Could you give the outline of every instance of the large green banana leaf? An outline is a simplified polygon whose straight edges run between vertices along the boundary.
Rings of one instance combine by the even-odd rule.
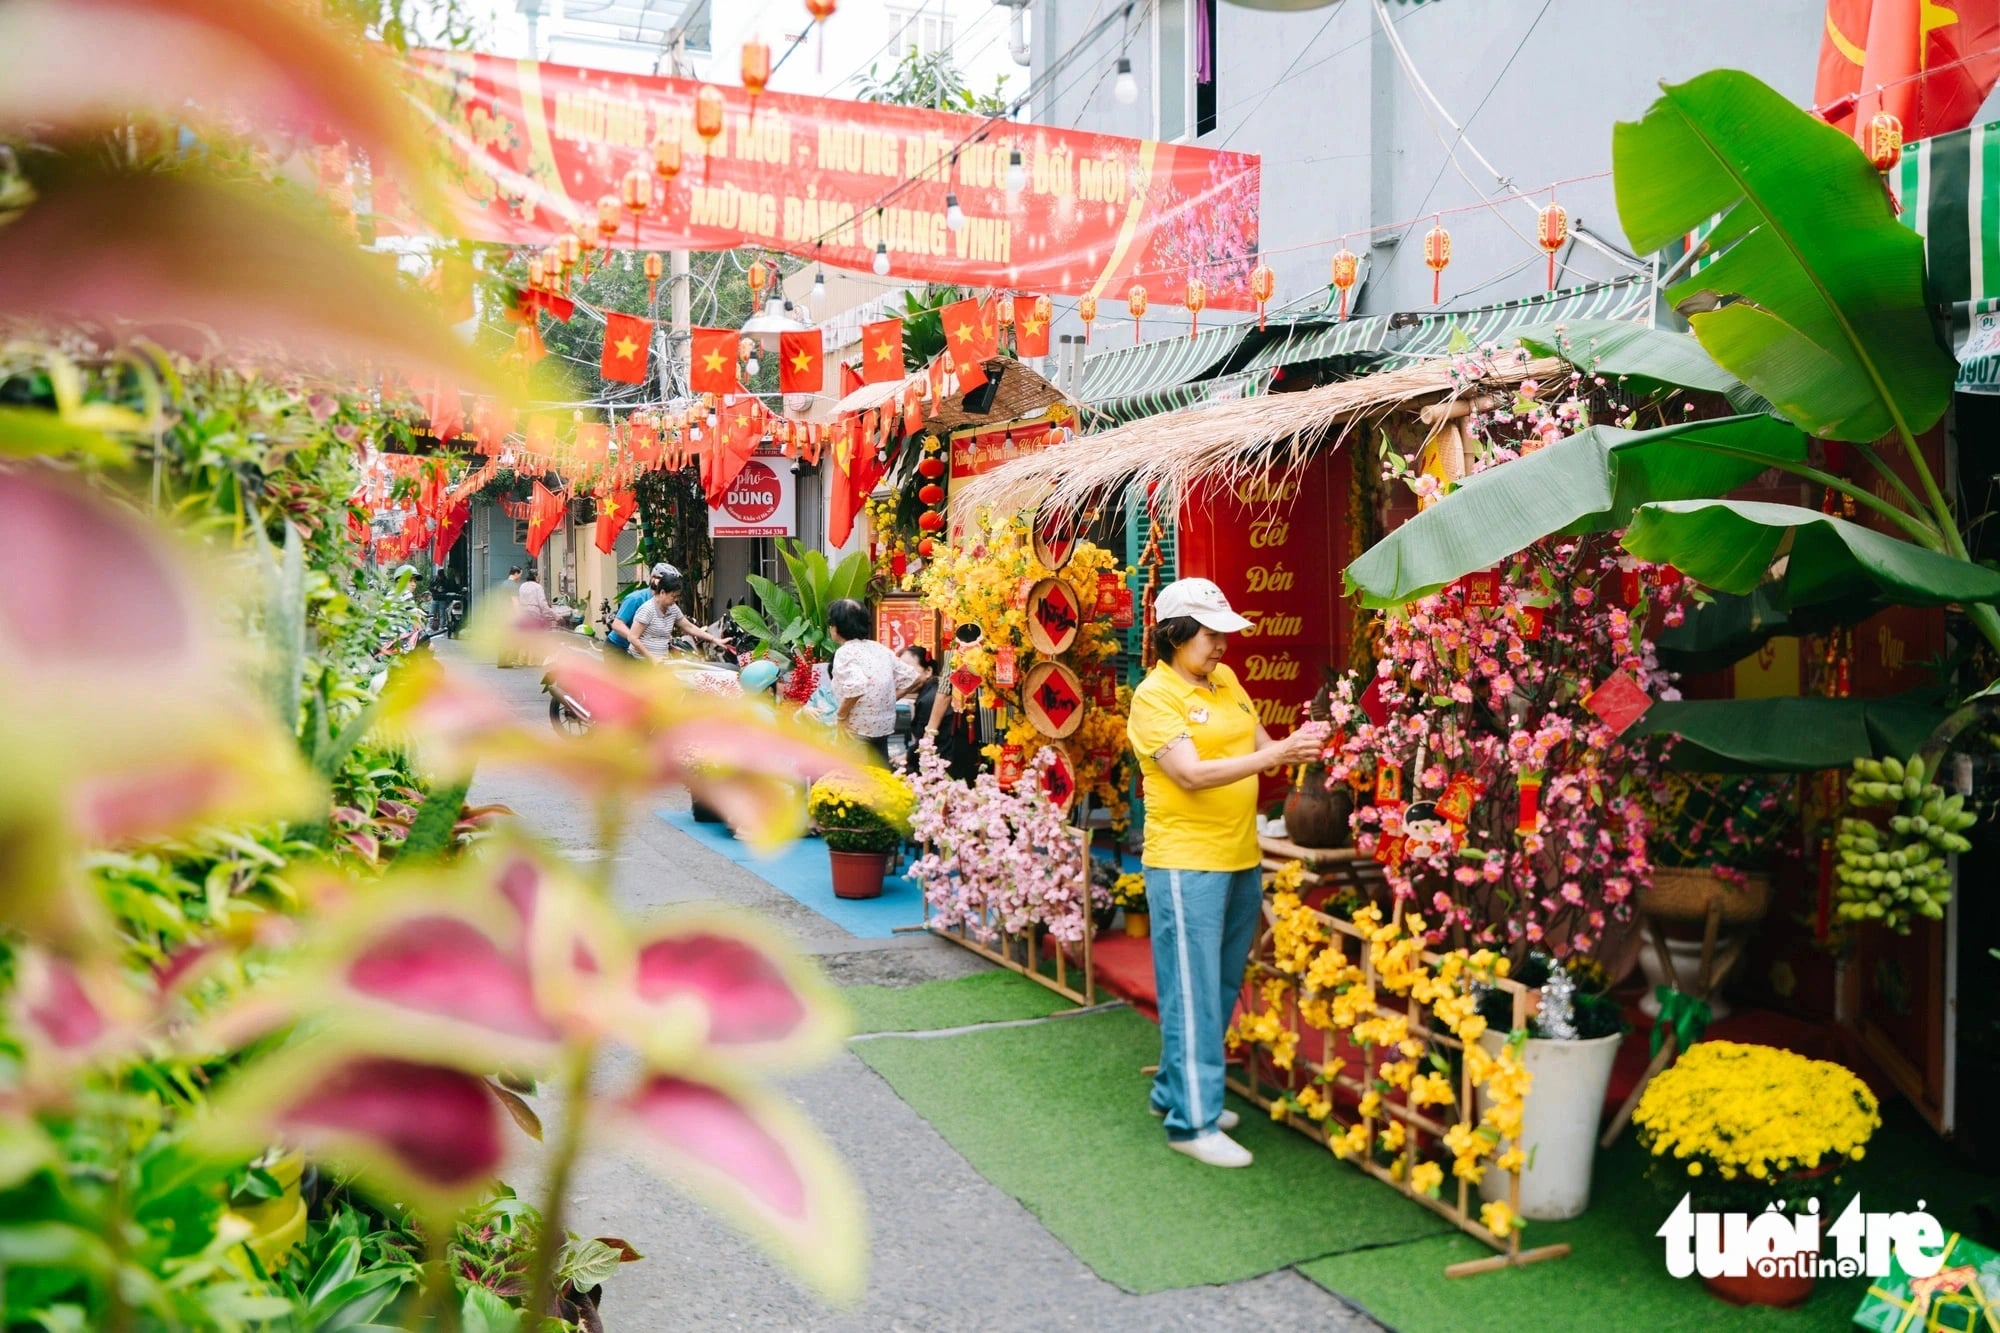
[[[1573,320],[1529,327],[1513,335],[1520,344],[1540,356],[1559,356],[1578,366],[1642,392],[1671,388],[1685,388],[1722,395],[1740,412],[1765,411],[1770,405],[1735,376],[1720,367],[1696,339],[1686,334],[1617,320]]]
[[[1689,607],[1681,624],[1662,627],[1653,639],[1659,662],[1664,669],[1685,674],[1700,674],[1725,669],[1761,648],[1772,637],[1823,634],[1833,627],[1856,624],[1883,609],[1883,601],[1870,600],[1796,608],[1779,606],[1780,586],[1767,581],[1748,594],[1720,593]]]
[[[1699,772],[1783,771],[1800,772],[1846,767],[1857,757],[1907,756],[1915,753],[1950,710],[1936,693],[1919,691],[1880,699],[1804,697],[1733,700],[1657,701],[1634,725],[1631,736],[1672,734],[1682,738],[1669,757],[1672,768]]]
[[[1727,592],[1748,593],[1757,588],[1781,553],[1786,559],[1775,604],[1787,608],[1835,602],[1882,600],[1916,607],[2000,600],[2000,572],[1894,538],[1848,521],[1794,505],[1707,499],[1648,504],[1634,515],[1623,539],[1624,547],[1643,560],[1671,564],[1701,584]]]
[[[1851,442],[1873,442],[1902,426],[1917,434],[1940,419],[1952,389],[1954,364],[1938,342],[1924,303],[1923,241],[1896,221],[1881,181],[1852,140],[1744,72],[1721,69],[1669,86],[1639,122],[1616,125],[1613,137],[1616,200],[1626,235],[1640,252],[1655,251],[1719,213],[1724,215],[1707,243],[1720,257],[1668,291],[1711,356],[1814,435]]]
[[[1622,528],[1639,506],[1659,500],[1714,496],[1746,483],[1775,463],[1803,461],[1807,443],[1802,432],[1768,415],[1756,415],[1680,424],[1641,433],[1602,425],[1466,479],[1456,490],[1403,524],[1347,566],[1346,587],[1370,607],[1395,606],[1437,590],[1470,571],[1485,569],[1550,535]]]

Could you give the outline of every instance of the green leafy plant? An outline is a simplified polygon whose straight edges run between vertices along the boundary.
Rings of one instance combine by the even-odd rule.
[[[873,570],[865,552],[852,553],[835,566],[820,551],[808,549],[796,540],[780,540],[778,550],[793,578],[789,589],[761,576],[751,575],[749,581],[759,607],[739,605],[730,612],[735,622],[756,639],[759,650],[789,659],[802,654],[810,660],[829,660],[835,650],[828,627],[827,608],[836,600],[865,598]]]

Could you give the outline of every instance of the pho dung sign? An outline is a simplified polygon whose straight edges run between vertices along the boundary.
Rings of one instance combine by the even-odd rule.
[[[726,491],[721,504],[710,509],[709,522],[711,538],[795,536],[796,529],[795,483],[789,460],[779,457],[753,457]]]

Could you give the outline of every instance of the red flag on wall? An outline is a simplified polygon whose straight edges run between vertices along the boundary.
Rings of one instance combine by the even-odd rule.
[[[607,312],[600,371],[604,380],[642,385],[646,380],[653,326],[651,321],[615,312]]]
[[[784,394],[818,394],[824,389],[824,371],[822,359],[822,334],[818,328],[797,332],[780,333],[780,389]]]
[[[1899,118],[1907,142],[1967,127],[2000,78],[2000,0],[1828,0],[1815,92],[1816,104],[1832,123],[1854,134],[1880,109]]]
[[[695,393],[731,394],[737,389],[737,332],[724,329],[694,328],[691,335],[690,388]]]
[[[612,554],[618,536],[636,512],[636,496],[634,490],[614,490],[600,498],[594,545],[604,554]]]
[[[540,481],[535,481],[530,507],[528,536],[525,545],[529,555],[536,558],[549,537],[560,524],[566,506],[562,498],[546,488]]]
[[[903,324],[902,319],[889,319],[862,326],[862,346],[863,350],[862,373],[865,383],[875,383],[895,380],[904,377]]]

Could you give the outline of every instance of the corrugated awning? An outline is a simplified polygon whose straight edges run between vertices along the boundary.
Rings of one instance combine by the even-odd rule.
[[[1636,274],[1625,278],[1462,311],[1443,311],[1416,316],[1404,314],[1368,316],[1333,322],[1296,320],[1285,337],[1255,351],[1242,368],[1246,373],[1344,356],[1372,356],[1371,369],[1392,369],[1452,351],[1455,342],[1470,346],[1497,341],[1509,330],[1563,320],[1590,319],[1627,320],[1643,318],[1651,298],[1650,275]]]
[[[1222,369],[1256,327],[1248,322],[1213,325],[1192,337],[1169,338],[1100,352],[1085,360],[1080,393],[1087,423],[1094,425],[1117,424],[1206,399],[1209,379]]]

